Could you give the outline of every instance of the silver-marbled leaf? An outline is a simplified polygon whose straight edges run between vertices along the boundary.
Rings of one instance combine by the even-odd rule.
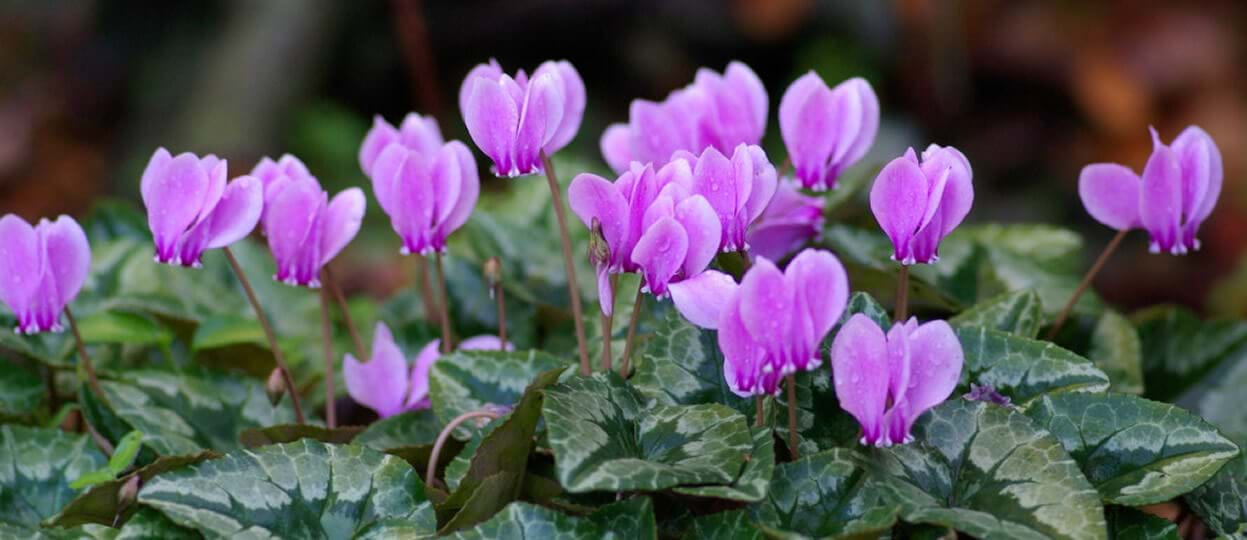
[[[888,529],[897,521],[898,506],[884,499],[884,493],[870,480],[867,472],[854,458],[854,450],[839,448],[805,456],[792,462],[782,464],[777,467],[766,499],[749,507],[753,520],[772,536],[791,537],[839,538],[880,533]]]
[[[955,330],[965,353],[963,382],[990,386],[1002,394],[1011,398],[1014,404],[1024,406],[1037,397],[1047,393],[1065,391],[1104,391],[1109,385],[1109,378],[1088,360],[1074,353],[1047,342],[1021,337],[992,329],[969,327]]]
[[[1099,318],[1093,330],[1087,357],[1110,378],[1110,391],[1141,395],[1144,391],[1142,367],[1142,347],[1138,333],[1133,324],[1121,314],[1107,309]]]
[[[438,421],[444,425],[459,415],[488,406],[512,407],[519,400],[524,391],[537,375],[543,372],[568,365],[568,361],[537,350],[511,352],[491,351],[458,351],[442,357],[434,364],[430,372],[429,390],[433,410]],[[467,425],[455,429],[455,436],[461,440],[471,437],[472,431]]]
[[[674,490],[681,494],[749,502],[755,502],[763,499],[766,495],[772,480],[775,468],[774,437],[770,428],[752,427],[753,449],[740,474],[730,486],[709,486],[679,487]]]
[[[1028,338],[1036,338],[1044,320],[1042,303],[1037,293],[1032,290],[1023,290],[1001,294],[968,308],[947,321],[955,327],[983,327],[997,330]]]
[[[585,517],[573,517],[544,507],[522,502],[513,502],[491,518],[473,528],[453,533],[446,537],[459,540],[495,539],[500,538],[526,540],[657,540],[656,524],[652,501],[647,497],[634,497],[626,500],[608,505]]]
[[[85,473],[101,467],[108,461],[89,437],[83,434],[72,434],[50,428],[32,428],[14,425],[0,425],[0,537],[31,537],[36,535],[42,521],[54,515],[77,495],[76,491],[69,487],[70,482]]]

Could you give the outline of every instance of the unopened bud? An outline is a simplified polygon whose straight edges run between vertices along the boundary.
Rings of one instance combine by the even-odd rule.
[[[140,490],[142,481],[138,474],[132,474],[125,482],[118,491],[117,500],[118,516],[136,501],[139,490]]]
[[[281,401],[286,391],[286,387],[284,375],[281,368],[279,367],[273,369],[266,383],[265,390],[271,404],[275,406]]]
[[[500,285],[502,281],[502,270],[500,260],[496,257],[491,257],[484,263],[483,270],[483,276],[490,289],[491,297],[494,289]]]
[[[593,217],[589,239],[588,256],[591,263],[596,266],[602,266],[607,265],[610,259],[610,248],[604,237],[600,221]]]

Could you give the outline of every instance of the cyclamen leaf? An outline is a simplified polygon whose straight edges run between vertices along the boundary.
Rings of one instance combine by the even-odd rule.
[[[991,404],[955,399],[938,406],[919,419],[914,431],[916,442],[884,449],[868,450],[873,479],[901,509],[901,520],[951,527],[978,538],[1065,539],[1107,539],[1107,531],[1099,495],[1058,441],[1019,412]]]
[[[1110,380],[1088,360],[1050,343],[1016,336],[995,330],[974,327],[955,330],[965,353],[963,382],[990,386],[1002,394],[1011,398],[1015,405],[1025,407],[1032,400],[1046,393],[1070,391],[1096,392],[1106,390]]]
[[[1153,540],[1180,540],[1177,524],[1133,508],[1118,506],[1110,506],[1105,508],[1110,537],[1118,539]]]
[[[174,336],[170,330],[147,317],[138,314],[116,311],[102,311],[82,318],[78,323],[80,333],[85,343],[115,343],[142,346],[164,346],[172,342]]]
[[[347,444],[351,442],[365,429],[361,426],[341,426],[333,429],[309,424],[281,424],[260,428],[250,428],[242,431],[239,436],[239,443],[248,448],[255,448],[267,445],[293,442],[301,439],[306,438],[329,444]]]
[[[434,415],[431,409],[410,411],[374,422],[356,436],[353,442],[379,450],[386,450],[403,447],[434,443],[441,429],[442,425]]]
[[[223,457],[156,477],[140,490],[139,503],[158,509],[176,523],[213,537],[227,537],[242,534],[288,538],[326,537],[345,538],[361,534],[380,535],[386,527],[400,525],[431,535],[435,528],[432,505],[427,501],[422,483],[414,470],[401,460],[358,445],[328,445],[305,438],[297,442],[233,452]]]
[[[883,499],[883,492],[871,482],[866,471],[855,462],[853,450],[840,448],[805,456],[798,460],[778,466],[766,499],[750,508],[754,520],[771,535],[778,536],[797,535],[822,538],[877,534],[890,528],[897,520],[898,506]]]
[[[0,367],[0,420],[15,419],[30,419],[34,417],[36,410],[44,405],[46,396],[44,386],[38,375],[12,363],[2,363]]]
[[[0,535],[10,535],[14,537],[33,537],[38,534],[40,522],[56,513],[77,494],[68,483],[87,472],[103,467],[107,460],[87,435],[66,433],[57,429],[33,428],[11,425],[0,425]]]
[[[751,519],[747,510],[741,509],[722,512],[698,517],[692,520],[690,527],[683,536],[683,540],[760,540],[764,538],[762,531]]]
[[[1109,376],[1111,382],[1109,390],[1132,394],[1142,394],[1144,390],[1141,355],[1141,345],[1138,333],[1130,321],[1115,311],[1106,310],[1097,322],[1091,337],[1091,345],[1087,356],[1099,368]]]
[[[649,405],[688,405],[710,403],[724,404],[743,414],[752,415],[753,401],[736,396],[727,386],[723,373],[723,356],[719,348],[715,332],[696,327],[687,321],[674,310],[669,310],[645,348],[630,382],[644,397]]]
[[[647,497],[634,497],[624,501],[605,506],[587,517],[572,517],[533,504],[518,502],[512,503],[487,521],[471,529],[454,533],[447,537],[460,540],[507,538],[576,539],[656,540],[657,534],[652,501]]]
[[[429,391],[434,413],[441,424],[445,425],[459,415],[489,406],[507,408],[515,405],[528,385],[540,373],[569,365],[567,361],[537,350],[508,352],[471,350],[473,351],[458,351],[443,356],[435,363],[430,371]],[[473,431],[467,426],[461,426],[454,431],[456,437],[462,440],[471,437]]]
[[[1236,538],[1247,532],[1247,455],[1241,452],[1206,483],[1185,495],[1184,499],[1208,526],[1218,533],[1230,537]]]
[[[955,327],[983,327],[1013,334],[1027,338],[1036,338],[1043,322],[1042,305],[1039,296],[1031,289],[1021,291],[1004,293],[971,307],[947,321]]]
[[[678,493],[689,495],[747,502],[756,502],[766,497],[775,469],[774,437],[770,428],[752,427],[753,449],[739,477],[730,486],[713,486],[681,487],[674,489]]]
[[[142,445],[142,433],[138,431],[130,431],[116,445],[112,454],[104,467],[87,473],[79,477],[69,484],[71,488],[78,489],[110,481],[125,472],[137,457]]]
[[[1146,397],[1162,401],[1174,401],[1228,359],[1236,357],[1243,345],[1247,343],[1247,322],[1234,320],[1201,321],[1195,314],[1187,309],[1167,306],[1157,306],[1132,315],[1141,339],[1143,355],[1143,370]]]
[[[556,471],[560,482],[569,492],[608,491],[654,491],[687,484],[729,484],[736,480],[752,447],[749,430],[744,417],[728,407],[717,404],[643,407],[641,395],[613,372],[573,378],[547,389],[543,411],[547,424],[548,439],[556,457]]]
[[[131,475],[93,486],[81,493],[66,505],[54,516],[45,521],[45,525],[55,527],[71,527],[91,523],[110,525],[114,523],[129,523],[138,507],[132,505],[127,508],[120,508],[119,493]],[[159,475],[210,459],[220,458],[221,454],[211,451],[206,451],[198,453],[180,456],[163,456],[131,473],[138,476],[142,482],[146,482]]]
[[[1046,429],[1062,443],[1106,501],[1131,506],[1159,503],[1180,495],[1204,483],[1238,452],[1237,447],[1203,420],[1175,406],[1124,394],[1063,393],[1043,396],[1025,413],[1040,426]]]

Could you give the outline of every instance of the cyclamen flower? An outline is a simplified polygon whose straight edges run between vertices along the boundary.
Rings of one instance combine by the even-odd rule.
[[[252,177],[242,176],[227,184],[227,163],[211,154],[202,158],[188,152],[174,157],[164,148],[159,148],[151,158],[142,176],[141,191],[156,249],[155,260],[161,263],[199,268],[203,251],[227,246],[247,236],[255,228],[263,207],[263,195],[260,181]]]
[[[865,315],[857,314],[842,326],[832,345],[832,367],[835,391],[841,407],[856,418],[863,430],[862,444],[882,447],[912,442],[910,431],[915,421],[927,410],[946,400],[957,385],[964,360],[962,347],[950,326],[945,321],[934,321],[919,325],[916,318],[895,325],[885,334],[878,324]]]
[[[540,65],[530,79],[522,69],[513,78],[504,73],[496,60],[491,59],[489,64],[479,64],[469,72],[461,87],[459,100],[465,123],[474,143],[494,161],[493,172],[499,176],[513,177],[538,173],[542,171],[541,152],[550,155],[567,145],[576,134],[582,119],[586,101],[584,84],[574,67],[567,61],[547,61]]]
[[[426,129],[419,145],[408,146],[402,142],[393,142],[387,145],[367,168],[371,170],[372,186],[378,202],[391,219],[391,225],[403,240],[402,254],[445,252],[447,237],[467,221],[478,199],[480,187],[476,163],[468,148],[458,140],[443,144],[434,124],[421,123]],[[361,164],[370,151],[369,145],[388,135],[374,136],[370,134],[361,151]],[[409,116],[403,127],[413,124],[413,114]]]
[[[893,259],[904,265],[919,263],[930,264],[938,261],[939,242],[955,229],[969,212],[973,202],[972,170],[968,161],[962,153],[954,148],[931,145],[924,151],[920,162],[911,147],[904,156],[891,161],[879,174],[870,192],[870,205],[875,218],[894,246]]]
[[[431,116],[422,116],[415,113],[408,113],[398,129],[379,116],[374,116],[374,124],[367,134],[361,145],[359,152],[359,159],[361,167],[366,176],[372,177],[375,163],[386,148],[395,143],[410,150],[428,156],[435,154],[445,143],[435,119]]]
[[[359,231],[365,209],[364,193],[358,188],[350,188],[341,192],[331,200],[314,177],[309,176],[300,178],[281,176],[266,188],[263,226],[277,269],[274,279],[290,285],[316,288],[320,286],[319,275],[322,267],[341,251]]]
[[[88,274],[91,256],[87,239],[81,227],[72,217],[61,216],[53,223],[44,218],[34,227],[21,218],[9,213],[0,219],[0,298],[13,312],[17,320],[16,333],[62,332],[60,317],[66,306],[79,292]]]
[[[849,288],[846,271],[836,257],[827,251],[807,249],[797,255],[782,272],[766,258],[759,257],[737,287],[726,274],[709,270],[694,279],[672,286],[673,301],[678,309],[692,324],[718,330],[718,342],[724,357],[724,375],[730,389],[739,396],[778,394],[781,377],[798,371],[812,370],[821,365],[820,343],[839,319],[847,303]]]
[[[1199,249],[1198,229],[1215,207],[1223,182],[1222,158],[1218,148],[1209,135],[1197,126],[1189,126],[1176,138],[1171,146],[1163,145],[1155,129],[1151,130],[1154,148],[1141,177],[1122,165],[1106,163],[1088,165],[1081,172],[1079,184],[1080,196],[1088,212],[1098,221],[1118,231],[1144,227],[1151,235],[1150,252],[1167,252],[1178,255]]]
[[[372,355],[368,362],[361,362],[349,353],[344,356],[343,374],[349,395],[353,400],[373,410],[382,418],[410,410],[428,409],[431,405],[428,396],[428,381],[430,369],[440,356],[440,340],[433,340],[421,350],[410,367],[394,340],[390,330],[383,322],[378,322],[374,333]],[[477,336],[463,341],[458,348],[462,350],[504,350],[500,340],[495,336]],[[508,343],[504,349],[513,350],[512,346]]]
[[[822,190],[835,187],[839,175],[863,157],[873,143],[879,126],[880,114],[879,102],[870,84],[862,78],[853,78],[843,82],[832,89],[812,70],[791,84],[780,101],[779,114],[781,133],[795,170],[795,175],[807,189]]]
[[[747,65],[735,61],[730,63],[722,75],[705,68],[699,69],[693,83],[671,93],[662,103],[638,99],[631,103],[628,124],[614,124],[604,132],[600,142],[600,148],[607,163],[617,172],[626,171],[632,161],[661,165],[667,163],[678,150],[698,154],[711,147],[726,155],[741,144],[757,145],[761,140],[767,123],[768,96],[762,82]]]
[[[676,160],[656,172],[652,166],[637,163],[614,182],[588,173],[575,177],[567,190],[569,206],[587,227],[594,228],[595,222],[605,244],[605,257],[595,257],[601,307],[604,314],[610,315],[612,293],[609,276],[613,273],[641,272],[647,290],[661,297],[666,295],[669,282],[696,276],[709,264],[720,244],[720,225],[713,209],[704,197],[691,194],[692,174],[688,161]]]
[[[750,227],[746,237],[750,255],[764,257],[771,260],[778,260],[801,247],[807,242],[819,237],[823,228],[825,199],[818,197],[812,197],[801,193],[796,182],[791,177],[780,181],[777,189],[770,203],[759,218]]]
[[[725,252],[747,249],[746,234],[749,227],[764,211],[771,201],[777,187],[776,170],[759,146],[741,144],[736,147],[730,159],[713,147],[708,147],[698,156],[682,151],[677,152],[672,158],[687,161],[693,170],[691,181],[686,187],[689,192],[706,198],[717,216],[721,227],[720,249]]]

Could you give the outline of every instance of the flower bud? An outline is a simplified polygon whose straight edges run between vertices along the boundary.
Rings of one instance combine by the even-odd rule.
[[[491,257],[484,263],[483,270],[483,275],[486,282],[490,288],[492,296],[492,290],[501,285],[502,281],[502,270],[500,260],[496,257]]]
[[[601,223],[597,217],[592,218],[591,229],[589,238],[588,257],[590,262],[596,266],[604,266],[609,264],[610,258],[610,248],[604,236]]]
[[[286,384],[282,370],[279,366],[271,372],[266,383],[265,390],[271,404],[275,406],[280,402],[286,390]]]
[[[124,511],[136,502],[138,493],[142,484],[142,480],[138,474],[132,474],[119,489],[117,496],[117,513],[114,519],[114,528],[117,524]]]

